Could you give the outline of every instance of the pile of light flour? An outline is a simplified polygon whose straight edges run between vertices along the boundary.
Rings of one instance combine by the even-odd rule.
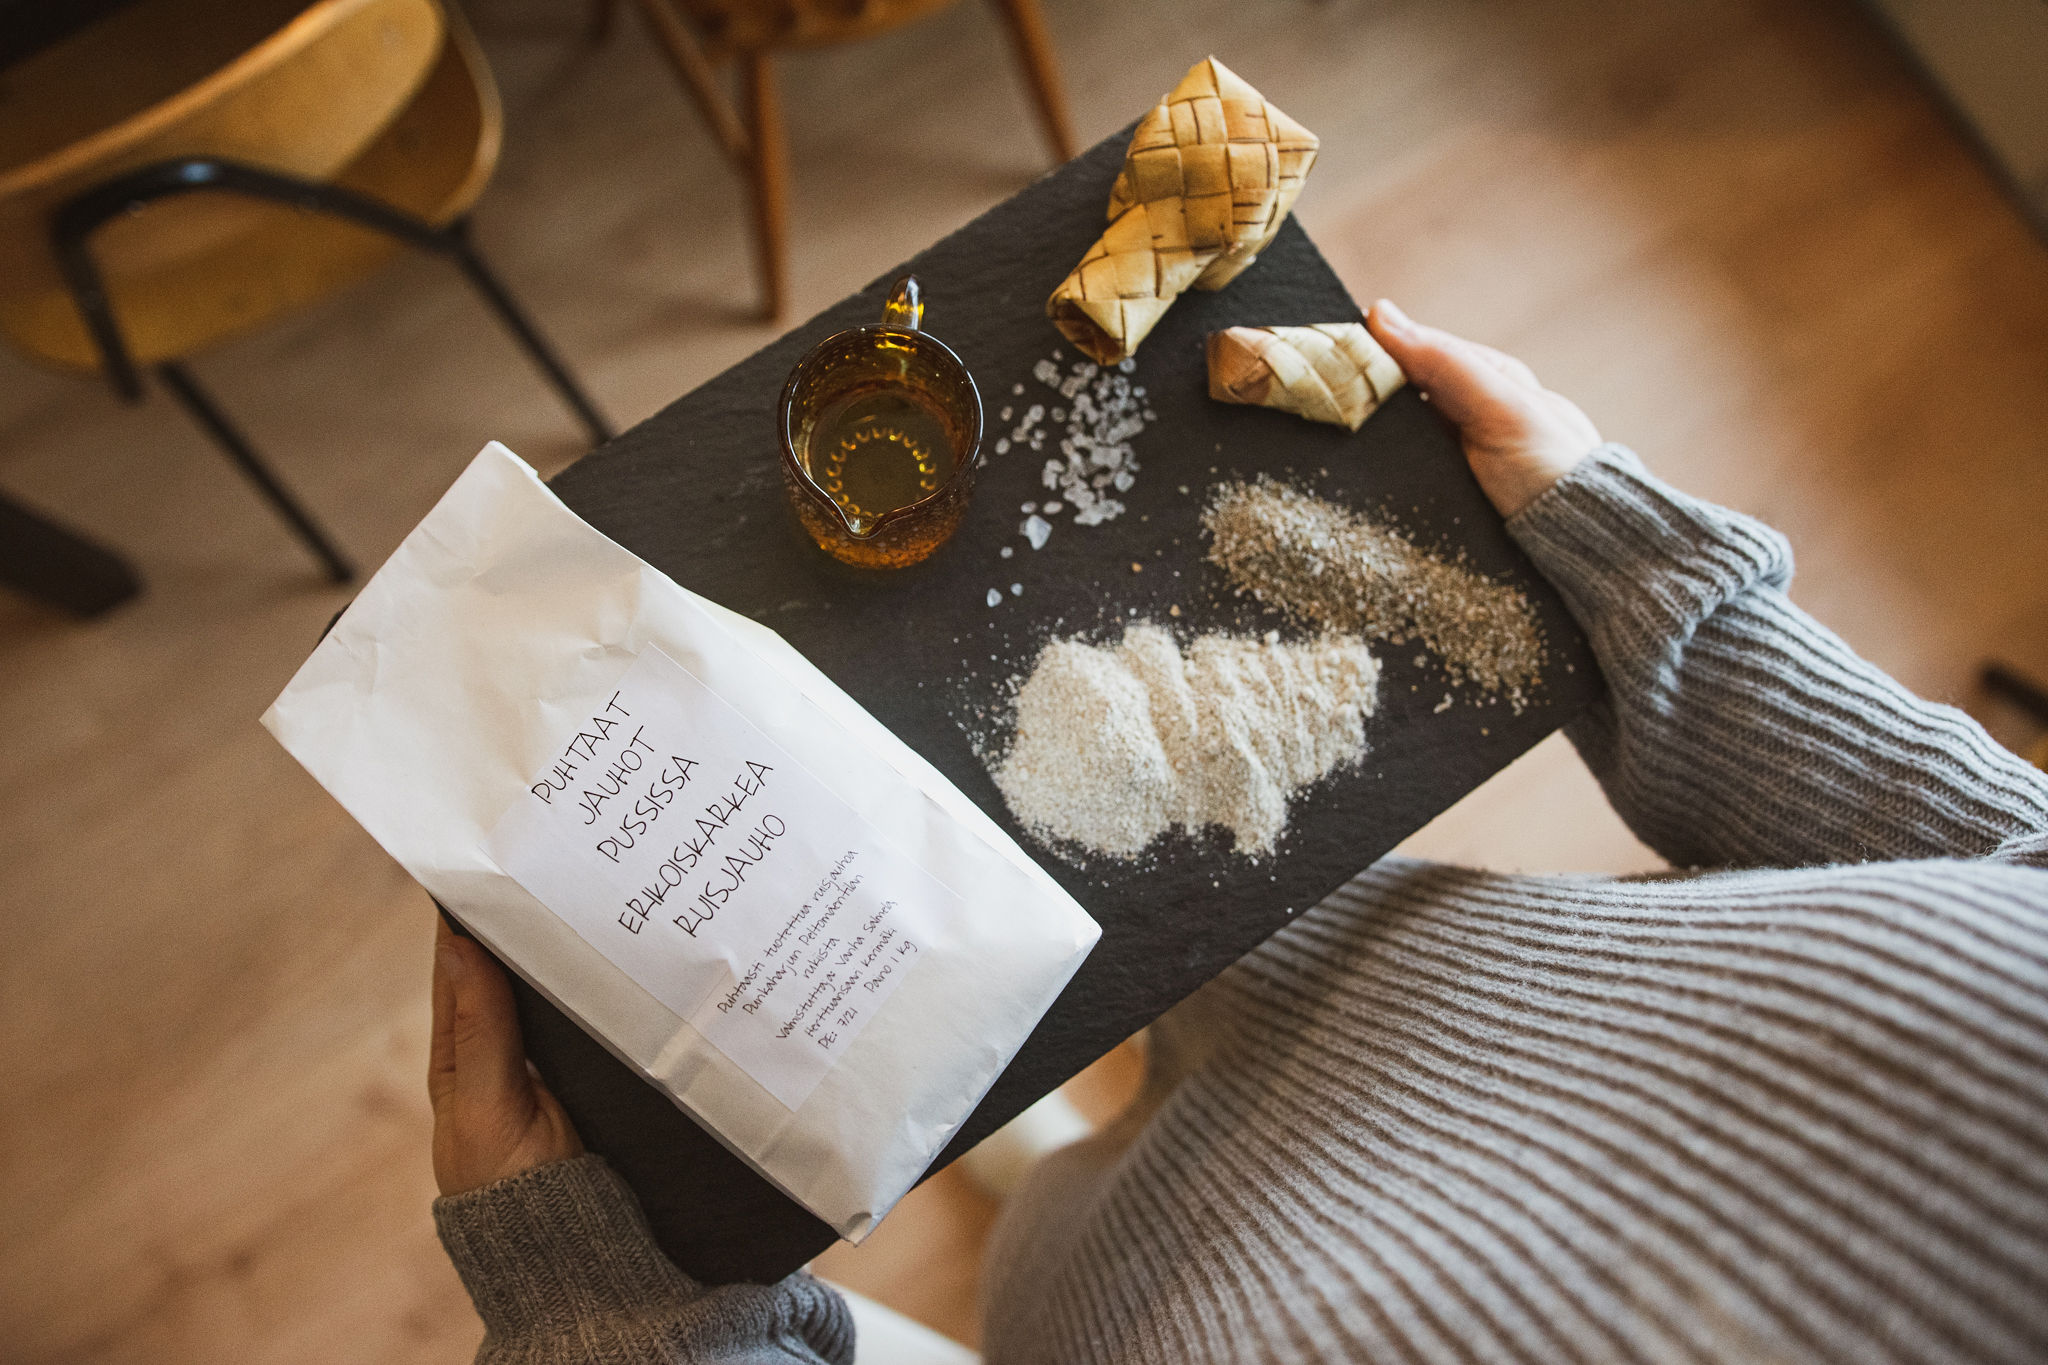
[[[1302,643],[1220,634],[1199,635],[1184,651],[1169,632],[1153,624],[1132,624],[1115,645],[1058,639],[1046,647],[1017,695],[1015,740],[992,774],[1015,816],[1038,837],[1118,858],[1133,858],[1174,825],[1193,831],[1218,824],[1232,831],[1238,851],[1256,856],[1271,851],[1287,824],[1289,800],[1296,792],[1364,755],[1364,721],[1374,708],[1379,668],[1362,640],[1333,635]]]

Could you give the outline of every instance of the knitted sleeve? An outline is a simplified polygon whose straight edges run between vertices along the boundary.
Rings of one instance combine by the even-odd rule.
[[[1792,553],[1783,537],[1752,519],[1684,495],[1653,478],[1630,451],[1605,445],[1508,523],[1510,532],[1560,592],[1591,641],[1608,686],[1607,697],[1571,728],[1569,735],[1632,831],[1673,864],[1762,866],[2007,853],[2025,857],[2048,829],[2048,778],[1996,744],[1967,715],[1914,697],[1788,600]]]
[[[740,1285],[706,1288],[684,1275],[660,1251],[628,1186],[599,1156],[587,1155],[542,1166],[480,1189],[437,1200],[433,1210],[439,1234],[484,1323],[487,1333],[476,1358],[481,1365],[645,1365],[690,1361],[726,1365],[851,1365],[853,1326],[843,1299],[807,1274],[797,1273],[773,1286]]]

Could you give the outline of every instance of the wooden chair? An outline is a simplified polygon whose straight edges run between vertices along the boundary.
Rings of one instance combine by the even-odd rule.
[[[346,558],[272,473],[183,362],[192,353],[321,299],[376,269],[406,245],[451,259],[505,324],[598,441],[609,437],[606,423],[468,241],[464,218],[496,166],[503,124],[494,84],[472,36],[456,14],[429,0],[247,0],[228,6],[194,0],[142,0],[0,74],[0,332],[33,360],[104,374],[125,399],[140,400],[145,366],[259,488],[338,582],[353,576]]]
[[[954,0],[635,0],[686,91],[747,183],[754,220],[757,262],[767,316],[780,318],[786,301],[786,145],[779,100],[773,78],[772,57],[777,50],[830,45],[869,38],[947,7]],[[1037,0],[996,0],[1024,73],[1046,137],[1060,163],[1074,156],[1074,141],[1050,38]],[[742,91],[741,108],[736,110],[719,84],[718,65],[729,58],[737,60]],[[598,34],[607,30],[616,0],[598,0],[593,23]]]

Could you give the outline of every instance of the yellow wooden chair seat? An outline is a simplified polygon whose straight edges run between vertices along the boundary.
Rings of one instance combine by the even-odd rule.
[[[345,558],[183,364],[183,357],[322,299],[377,268],[408,243],[455,263],[598,441],[610,435],[604,419],[468,241],[462,222],[495,169],[503,116],[486,62],[461,17],[434,0],[142,0],[0,75],[0,332],[32,359],[80,370],[104,370],[122,395],[139,400],[147,367],[295,529],[337,582],[353,574]]]
[[[347,78],[382,92],[330,117],[305,120],[303,144],[295,133],[259,139],[226,127],[217,106],[195,106],[187,91],[87,140],[103,144],[103,154],[86,160],[74,146],[0,179],[0,224],[5,280],[0,286],[0,331],[32,358],[71,368],[97,370],[100,359],[48,251],[46,216],[63,199],[109,176],[182,155],[218,156],[352,188],[437,226],[452,222],[474,203],[495,167],[502,127],[494,85],[467,29],[444,21],[432,0],[330,0],[294,20],[234,65],[263,57],[259,100],[243,85],[228,102],[265,123],[289,119],[304,101],[279,89],[276,75],[295,54],[316,59],[309,78],[323,84]],[[228,195],[199,193],[159,200],[104,226],[92,247],[134,360],[143,364],[182,357],[317,301],[377,269],[401,248],[387,237],[341,220]],[[328,41],[307,50],[304,35],[318,18]]]

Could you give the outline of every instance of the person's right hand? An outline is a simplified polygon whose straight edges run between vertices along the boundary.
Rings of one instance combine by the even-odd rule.
[[[1513,517],[1602,443],[1593,423],[1575,404],[1542,386],[1526,364],[1495,349],[1413,321],[1389,300],[1377,301],[1367,319],[1370,330],[1412,381],[1446,417],[1459,427],[1467,459],[1483,491],[1503,517]]]

